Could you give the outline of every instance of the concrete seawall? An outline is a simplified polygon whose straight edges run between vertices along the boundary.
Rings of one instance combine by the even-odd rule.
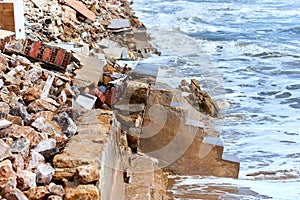
[[[167,190],[170,175],[199,175],[238,178],[239,163],[236,159],[223,157],[223,145],[218,132],[214,130],[212,122],[217,115],[217,109],[209,95],[203,92],[193,79],[186,87],[190,88],[194,103],[182,96],[182,92],[156,80],[157,66],[145,65],[141,59],[145,59],[152,54],[160,54],[155,47],[151,46],[146,28],[134,15],[130,6],[130,1],[77,1],[73,0],[63,1],[46,1],[24,0],[26,38],[16,41],[15,32],[1,30],[0,81],[0,109],[1,113],[0,140],[0,199],[13,199],[86,200],[133,199],[148,200],[168,199]],[[11,3],[3,2],[4,6],[13,10]]]

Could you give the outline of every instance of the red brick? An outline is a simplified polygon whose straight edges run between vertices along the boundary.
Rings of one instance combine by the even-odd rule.
[[[65,50],[63,49],[59,49],[57,55],[55,64],[56,62],[57,65],[61,65],[61,63],[65,53]]]
[[[49,48],[45,48],[44,53],[42,60],[46,62],[48,62],[51,54],[51,49]]]
[[[34,42],[32,46],[30,53],[29,51],[29,56],[33,58],[36,58],[38,50],[39,50],[40,43],[38,42]]]

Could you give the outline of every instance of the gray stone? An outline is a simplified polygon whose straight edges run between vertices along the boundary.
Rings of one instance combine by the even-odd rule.
[[[50,150],[54,148],[56,148],[56,140],[52,138],[44,140],[42,140],[37,146],[34,150],[37,152],[41,153],[42,152],[47,151],[45,150]]]
[[[45,123],[46,121],[44,117],[39,117],[30,125],[35,128],[39,131],[41,131],[47,127]]]
[[[23,190],[28,190],[28,189],[36,187],[36,174],[30,171],[26,170],[18,170],[17,175],[17,186],[20,190],[25,191]]]
[[[57,122],[60,126],[62,128],[63,134],[64,134],[68,137],[72,137],[76,132],[77,131],[77,127],[76,125],[69,115],[65,112],[58,113],[60,114],[55,115],[53,120]]]
[[[36,169],[38,165],[45,162],[45,159],[42,154],[39,153],[35,151],[32,151],[31,153],[31,157],[28,163],[27,168],[28,169]]]
[[[10,147],[12,152],[15,153],[20,153],[25,157],[27,157],[29,153],[30,144],[30,140],[29,140],[25,138],[20,138],[15,141],[14,142]]]
[[[38,165],[36,171],[37,179],[37,183],[44,184],[49,184],[51,181],[54,174],[54,168],[49,165],[51,164],[47,164],[41,163],[43,164]]]

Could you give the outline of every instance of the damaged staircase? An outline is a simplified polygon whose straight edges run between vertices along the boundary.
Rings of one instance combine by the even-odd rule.
[[[140,139],[138,150],[158,160],[158,166],[174,174],[185,175],[198,175],[213,176],[237,178],[239,170],[239,163],[236,158],[223,157],[223,143],[218,134],[212,127],[208,117],[200,113],[187,103],[179,91],[175,90],[164,84],[157,83],[156,85],[151,87],[149,97],[147,103],[144,122]]]
[[[199,175],[238,178],[240,164],[235,156],[223,156],[224,145],[222,141],[219,137],[219,133],[213,128],[212,122],[212,118],[197,111],[194,107],[189,104],[180,91],[173,88],[165,84],[156,82],[156,77],[157,67],[146,67],[138,65],[135,70],[131,75],[131,80],[126,80],[127,86],[122,98],[114,107],[114,112],[121,123],[122,130],[127,134],[128,146],[132,149],[133,153],[130,159],[130,165],[127,171],[127,182],[125,185],[124,199],[165,199],[163,191],[166,191],[167,179],[167,174],[186,175]]]

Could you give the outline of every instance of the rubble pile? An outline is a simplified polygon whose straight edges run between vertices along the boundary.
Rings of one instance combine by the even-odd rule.
[[[116,54],[116,50],[118,55],[111,56],[116,59],[125,58],[129,58],[135,60],[139,57],[146,57],[150,51],[155,50],[147,43],[148,37],[144,25],[134,16],[130,6],[130,2],[126,0],[113,0],[101,1],[91,0],[87,1],[67,0],[51,0],[49,1],[25,0],[25,20],[26,34],[31,39],[46,42],[46,43],[53,42],[58,44],[66,42],[72,42],[82,44],[88,44],[92,54],[96,55],[100,53],[105,53],[108,58],[109,52]],[[120,47],[125,47],[125,51]]]
[[[69,78],[61,75],[41,68],[38,63],[32,63],[27,59],[21,56],[8,56],[0,53],[0,64],[1,68],[0,79],[0,113],[1,117],[0,124],[0,192],[0,198],[13,199],[42,199],[48,197],[48,199],[62,199],[64,192],[63,186],[53,183],[52,178],[54,174],[54,169],[51,163],[54,156],[61,151],[69,140],[76,132],[77,128],[71,117],[73,117],[72,108],[72,98],[76,95],[73,89],[72,82]]]

